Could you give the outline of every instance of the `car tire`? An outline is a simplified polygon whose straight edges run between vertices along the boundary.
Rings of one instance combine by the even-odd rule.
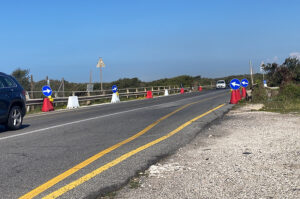
[[[19,106],[16,106],[12,107],[9,113],[8,118],[7,125],[6,125],[8,129],[12,130],[16,130],[20,128],[22,126],[23,118],[21,108]]]

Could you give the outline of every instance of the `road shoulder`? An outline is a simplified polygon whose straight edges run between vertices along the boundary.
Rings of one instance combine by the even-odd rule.
[[[138,177],[131,180],[129,184],[115,194],[113,198],[232,198],[298,198],[300,194],[300,119],[299,115],[281,114],[265,112],[251,111],[257,107],[246,106],[230,111],[223,119],[216,122],[202,131],[190,144],[180,149],[173,155],[152,166]]]

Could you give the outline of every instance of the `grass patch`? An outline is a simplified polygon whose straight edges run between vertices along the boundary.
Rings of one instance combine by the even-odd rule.
[[[266,101],[262,110],[265,111],[275,112],[284,113],[296,113],[300,114],[300,99],[286,100],[282,101],[282,100],[275,99],[275,100]]]
[[[253,94],[253,103],[260,103],[265,104],[261,111],[266,111],[282,113],[293,113],[300,114],[300,85],[292,84],[288,84],[281,87],[277,95],[271,95],[270,97],[270,91],[269,91],[262,87],[258,87],[254,89]]]
[[[129,188],[134,189],[136,189],[140,187],[141,186],[140,181],[140,179],[138,178],[132,178],[129,182]]]

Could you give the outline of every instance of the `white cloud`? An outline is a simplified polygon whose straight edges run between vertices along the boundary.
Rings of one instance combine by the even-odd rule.
[[[298,58],[296,59],[300,60],[300,52],[292,52],[291,54],[290,52],[290,57],[294,58]]]
[[[274,57],[270,59],[271,58],[267,58],[266,60],[266,63],[275,63],[279,61],[279,57],[278,56],[274,56]]]

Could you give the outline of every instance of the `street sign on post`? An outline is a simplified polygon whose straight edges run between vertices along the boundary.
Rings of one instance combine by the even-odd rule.
[[[87,92],[93,92],[93,86],[95,86],[91,83],[90,83],[88,84],[87,85]]]
[[[241,79],[241,86],[243,87],[247,87],[249,83],[247,79],[243,79],[242,81]]]
[[[51,96],[52,94],[52,88],[51,90],[50,86],[46,85],[47,86],[43,86],[42,89],[43,94],[47,97]]]
[[[237,79],[232,79],[230,82],[230,87],[234,90],[236,90],[240,88],[241,84],[239,80]]]
[[[114,85],[112,87],[112,92],[115,93],[118,91],[117,87],[118,86]]]
[[[263,80],[264,87],[267,87],[267,80]]]
[[[103,81],[102,78],[103,80],[102,75],[102,68],[106,66],[105,65],[102,58],[99,58],[99,60],[96,66],[96,67],[100,68],[100,77],[101,91],[103,91]]]

